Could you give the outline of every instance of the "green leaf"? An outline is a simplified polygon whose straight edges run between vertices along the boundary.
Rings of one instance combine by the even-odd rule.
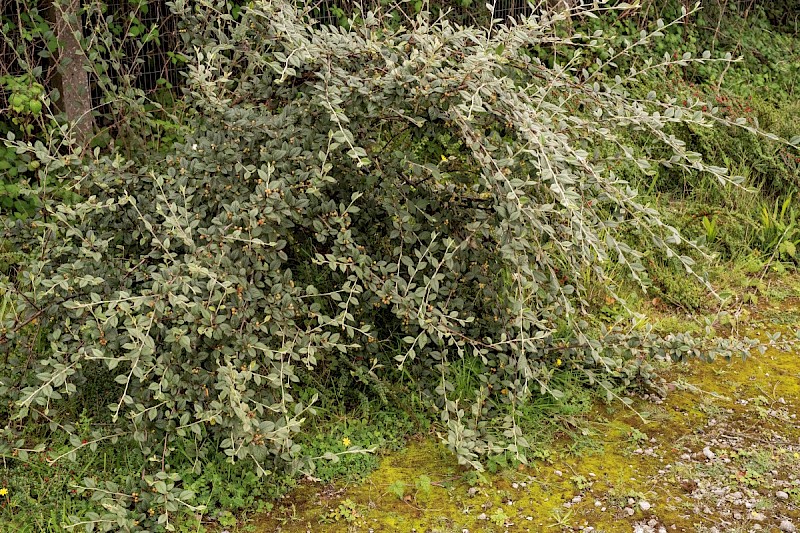
[[[398,499],[403,500],[406,490],[406,484],[399,480],[397,480],[388,486],[388,492],[395,495]]]

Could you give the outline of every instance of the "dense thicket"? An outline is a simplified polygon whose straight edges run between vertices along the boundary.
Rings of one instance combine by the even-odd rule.
[[[601,36],[562,31],[569,18],[562,12],[489,28],[461,27],[422,15],[390,28],[368,13],[348,29],[311,26],[290,3],[258,2],[233,17],[203,3],[186,14],[197,48],[187,59],[188,77],[180,140],[156,153],[113,149],[67,154],[68,130],[57,131],[52,143],[7,141],[34,162],[39,179],[22,185],[38,202],[34,215],[5,222],[7,242],[25,257],[1,283],[7,304],[3,319],[4,356],[0,389],[17,417],[41,421],[100,374],[109,376],[110,419],[83,448],[106,439],[134,439],[145,457],[162,457],[126,490],[152,489],[134,500],[109,487],[97,496],[107,502],[108,515],[90,520],[107,529],[147,522],[146,509],[158,507],[161,521],[193,496],[168,469],[168,449],[177,439],[196,438],[202,448],[220,448],[232,459],[252,459],[261,474],[313,466],[294,438],[318,398],[321,375],[344,375],[360,392],[385,401],[410,380],[447,429],[445,440],[461,461],[479,468],[486,457],[506,453],[523,462],[530,443],[519,424],[520,409],[536,394],[562,395],[550,379],[563,364],[614,397],[618,386],[649,382],[651,358],[728,355],[740,345],[706,346],[686,335],[657,336],[634,321],[607,327],[589,321],[586,286],[603,286],[612,299],[621,274],[645,286],[643,254],[662,253],[693,273],[687,244],[618,172],[650,176],[659,165],[712,176],[722,186],[735,187],[741,180],[706,162],[668,129],[674,125],[710,126],[708,102],[630,93],[650,71],[711,63],[711,55],[668,57],[659,62],[631,54],[667,30],[660,24],[619,48]],[[450,368],[468,358],[482,370],[471,391],[456,391]],[[571,51],[564,61],[543,62],[542,48]],[[660,150],[647,155],[628,142],[644,137]],[[584,49],[599,55],[591,70],[582,64]]]

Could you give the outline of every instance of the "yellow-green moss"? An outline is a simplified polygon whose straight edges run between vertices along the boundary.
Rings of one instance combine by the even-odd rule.
[[[549,444],[550,458],[510,472],[478,475],[458,465],[454,457],[432,438],[410,443],[405,451],[384,458],[379,468],[362,484],[337,489],[307,482],[256,523],[258,531],[313,532],[365,531],[384,532],[461,532],[464,527],[470,531],[552,531],[589,524],[597,531],[631,531],[633,522],[655,516],[661,524],[679,531],[698,531],[716,521],[715,511],[698,517],[681,479],[703,472],[723,476],[739,475],[721,463],[696,461],[690,465],[680,459],[688,448],[697,454],[704,445],[703,427],[715,416],[725,416],[731,432],[745,433],[779,431],[794,443],[800,442],[800,427],[763,414],[763,404],[785,406],[787,413],[800,407],[800,358],[794,346],[754,354],[746,360],[720,361],[708,364],[693,361],[674,365],[665,376],[676,388],[663,403],[637,402],[632,410],[617,404],[597,406],[583,429],[593,446],[579,447],[565,437]],[[740,453],[721,448],[715,452],[747,465],[757,461],[779,468],[800,469],[798,454],[766,441],[762,449]],[[762,311],[763,321],[757,327],[738,332],[742,335],[788,334],[800,321],[800,308],[795,302]],[[433,482],[429,492],[416,489],[415,483],[425,475]],[[781,515],[798,518],[798,504],[790,503]],[[388,489],[398,481],[406,485],[402,499]],[[653,506],[647,513],[628,501],[631,497],[636,504],[645,500]],[[743,480],[731,476],[719,482],[734,484]],[[335,512],[343,504],[352,514]],[[563,506],[579,495],[580,501]]]

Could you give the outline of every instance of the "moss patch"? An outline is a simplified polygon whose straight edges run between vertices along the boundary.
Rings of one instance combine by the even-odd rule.
[[[739,323],[740,335],[787,336],[784,345],[753,354],[746,361],[688,362],[674,365],[665,375],[671,392],[665,400],[652,394],[638,399],[632,410],[618,404],[596,406],[585,422],[571,434],[549,443],[536,463],[496,474],[480,474],[460,467],[453,456],[432,438],[410,442],[405,451],[383,458],[378,469],[361,484],[337,487],[308,481],[255,523],[255,531],[314,532],[355,531],[391,532],[534,531],[713,531],[771,531],[787,520],[800,527],[800,370],[800,352],[791,330],[800,323],[800,301],[785,300],[778,306],[760,310],[758,321],[746,327]]]

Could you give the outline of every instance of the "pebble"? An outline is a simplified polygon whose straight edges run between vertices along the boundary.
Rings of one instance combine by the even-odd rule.
[[[788,493],[784,491],[777,491],[775,494],[775,496],[779,499],[783,500],[787,500],[789,497]]]
[[[788,520],[784,520],[780,523],[779,527],[780,531],[787,533],[793,533],[797,531],[797,530],[796,526],[790,521]]]
[[[642,510],[642,511],[646,511],[650,510],[651,506],[652,505],[648,502],[644,500],[643,500],[639,502],[639,505]]]
[[[716,456],[714,452],[708,447],[705,447],[702,452],[705,457],[709,460],[713,460]]]
[[[476,517],[478,521],[479,520],[487,520],[488,518],[489,517],[485,514],[487,513],[482,513]]]
[[[767,517],[762,513],[754,512],[750,513],[750,518],[755,521],[761,522],[765,520],[766,520]]]
[[[624,510],[625,513],[629,516],[633,516],[635,512],[633,508],[627,507]]]

